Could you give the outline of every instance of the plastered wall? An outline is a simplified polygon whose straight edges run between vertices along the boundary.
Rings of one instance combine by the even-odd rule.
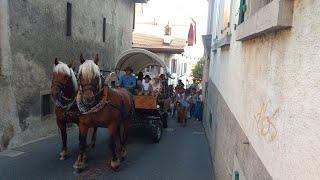
[[[320,145],[319,141],[320,117],[320,44],[320,1],[313,0],[294,0],[294,7],[292,28],[269,34],[245,42],[236,42],[232,35],[230,47],[221,49],[214,54],[210,63],[210,78],[221,94],[227,105],[245,133],[254,149],[273,179],[319,179],[320,157]],[[235,15],[238,9],[233,1],[231,24],[236,23]],[[232,29],[232,34],[237,33]]]

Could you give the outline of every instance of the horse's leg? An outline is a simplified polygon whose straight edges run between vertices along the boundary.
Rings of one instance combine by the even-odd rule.
[[[74,165],[73,167],[78,171],[80,171],[84,169],[85,167],[85,162],[87,158],[85,154],[86,146],[86,139],[88,131],[88,127],[86,125],[80,124],[79,125],[79,144],[80,152],[78,156],[77,160]]]
[[[93,148],[95,147],[96,140],[97,128],[98,127],[94,127],[94,130],[92,136],[90,147]]]
[[[117,158],[116,149],[116,139],[118,127],[118,124],[114,123],[114,124],[109,125],[108,129],[110,137],[110,141],[109,146],[110,149],[112,154],[112,158],[110,164],[111,164],[111,168],[115,171],[119,169],[120,165],[120,161],[118,157]]]
[[[65,160],[67,155],[67,132],[66,123],[61,120],[62,119],[57,119],[57,124],[60,130],[62,142],[62,149],[60,153],[60,160]]]
[[[120,146],[118,150],[119,157],[122,159],[120,159],[122,162],[125,158],[125,157],[127,154],[126,146],[127,138],[128,137],[127,134],[129,126],[129,124],[127,123],[122,123],[120,126],[119,132],[120,142]]]

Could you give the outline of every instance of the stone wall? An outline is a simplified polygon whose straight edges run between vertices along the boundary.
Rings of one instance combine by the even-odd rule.
[[[51,75],[53,66],[53,61],[55,57],[62,61],[67,62],[71,59],[75,59],[77,63],[81,52],[86,59],[92,59],[97,52],[100,56],[100,67],[103,69],[109,69],[115,65],[118,56],[123,51],[131,48],[132,42],[132,34],[133,12],[134,3],[130,0],[85,0],[81,1],[75,0],[1,0],[0,3],[1,8],[6,8],[8,20],[6,27],[0,27],[8,30],[8,44],[3,45],[6,49],[10,49],[10,53],[6,56],[7,61],[2,61],[1,67],[8,67],[7,86],[7,90],[0,91],[0,101],[3,102],[9,97],[3,97],[9,89],[13,95],[9,102],[13,102],[13,109],[16,109],[17,119],[9,121],[15,124],[13,128],[15,132],[10,142],[9,146],[16,146],[29,141],[57,132],[54,116],[41,117],[41,104],[40,97],[43,92],[47,92],[50,88]],[[66,20],[67,2],[72,3],[72,36],[66,36]],[[3,115],[7,113],[0,106],[0,127],[8,121]],[[106,18],[106,42],[102,41],[103,27],[103,18]],[[0,132],[4,130],[0,128]]]

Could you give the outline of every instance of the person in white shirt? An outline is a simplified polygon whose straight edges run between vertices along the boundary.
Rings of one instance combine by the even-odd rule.
[[[151,79],[149,75],[146,75],[142,81],[142,88],[143,92],[141,93],[144,95],[150,95],[152,91],[152,86],[150,82]]]

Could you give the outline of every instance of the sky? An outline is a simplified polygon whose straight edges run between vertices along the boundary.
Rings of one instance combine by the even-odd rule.
[[[147,4],[143,4],[143,14],[136,17],[137,31],[141,33],[145,33],[150,34],[155,33],[159,34],[159,32],[153,32],[153,30],[148,29],[144,27],[141,23],[149,22],[153,22],[155,19],[157,23],[165,25],[167,23],[171,24],[180,25],[176,29],[172,29],[172,35],[177,37],[186,39],[188,34],[189,27],[191,20],[191,16],[197,23],[197,45],[198,51],[203,51],[201,35],[206,34],[207,28],[208,4],[208,0],[149,0]]]

